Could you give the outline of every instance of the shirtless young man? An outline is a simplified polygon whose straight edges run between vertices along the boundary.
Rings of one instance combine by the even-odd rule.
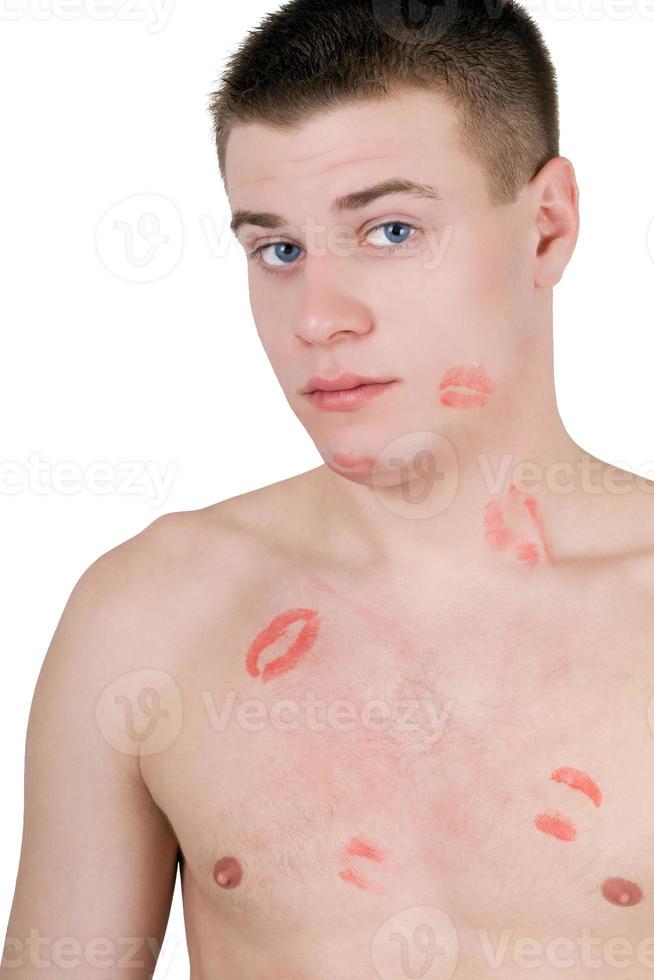
[[[309,472],[197,511],[167,514],[96,561],[82,574],[62,614],[38,681],[28,727],[24,837],[2,973],[3,978],[150,977],[165,930],[179,860],[192,980],[368,980],[591,977],[654,977],[654,742],[652,732],[654,577],[651,533],[653,485],[589,456],[570,439],[557,412],[552,367],[552,292],[573,252],[578,234],[578,193],[572,163],[558,155],[555,77],[538,32],[520,9],[506,6],[500,17],[459,5],[460,22],[405,31],[405,44],[383,3],[295,1],[268,19],[238,53],[213,104],[221,165],[238,238],[248,252],[251,302],[257,330],[290,405],[314,440],[325,463]],[[378,383],[351,394],[310,394],[357,381],[345,373]]]

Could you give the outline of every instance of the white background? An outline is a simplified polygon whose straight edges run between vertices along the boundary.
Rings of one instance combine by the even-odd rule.
[[[215,158],[207,100],[228,54],[276,3],[244,0],[237,4],[163,0],[0,0],[0,167],[1,464],[15,464],[5,482],[22,480],[17,492],[0,489],[1,557],[0,680],[3,808],[0,814],[0,930],[7,926],[20,847],[25,730],[33,689],[48,644],[72,586],[91,562],[165,512],[198,508],[315,467],[322,459],[290,409],[261,349],[249,308],[244,254],[228,231],[229,213]],[[654,2],[586,2],[525,3],[541,27],[557,68],[561,107],[561,154],[573,160],[580,188],[581,230],[576,252],[555,295],[555,374],[560,413],[573,439],[597,457],[650,477],[654,474],[652,359],[654,295],[654,131],[650,98],[654,85]],[[158,977],[188,977],[179,881]],[[157,214],[162,242],[151,256],[148,227],[137,228],[135,214]],[[82,484],[99,460],[111,468],[103,494]],[[163,489],[147,474],[146,464],[157,469]],[[125,487],[129,463],[139,482]],[[124,251],[131,235],[131,260]]]

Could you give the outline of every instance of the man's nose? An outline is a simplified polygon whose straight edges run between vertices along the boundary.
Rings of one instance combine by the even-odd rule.
[[[309,344],[322,344],[338,340],[342,335],[353,334],[365,334],[371,330],[373,322],[372,314],[370,308],[356,296],[350,288],[345,288],[343,283],[322,276],[320,281],[305,282],[305,291],[301,307],[297,314],[295,334]]]

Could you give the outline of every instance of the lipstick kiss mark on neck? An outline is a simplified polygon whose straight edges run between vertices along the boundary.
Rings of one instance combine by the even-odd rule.
[[[498,550],[511,549],[518,560],[523,564],[534,565],[539,563],[541,556],[537,541],[544,556],[552,564],[554,560],[552,550],[535,497],[521,495],[516,486],[511,483],[504,500],[494,499],[488,501],[484,508],[483,525],[486,539],[490,546]],[[514,522],[519,523],[522,514],[526,514],[537,539],[533,540],[526,534],[507,525],[509,512],[513,515]]]

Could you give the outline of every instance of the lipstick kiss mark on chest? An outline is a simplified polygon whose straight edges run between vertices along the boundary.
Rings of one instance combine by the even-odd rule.
[[[318,635],[319,619],[315,610],[300,608],[292,608],[278,615],[255,637],[247,652],[246,659],[246,671],[253,677],[260,677],[264,683],[294,668],[299,662],[312,648]],[[305,624],[284,653],[260,667],[260,661],[265,650],[282,637],[293,623],[305,620]]]
[[[365,875],[352,866],[352,858],[361,858],[379,864],[385,864],[388,859],[386,852],[378,846],[361,838],[351,838],[346,845],[343,853],[344,859],[349,866],[340,871],[339,875],[342,880],[363,890],[379,894],[383,894],[383,888],[369,880]]]

